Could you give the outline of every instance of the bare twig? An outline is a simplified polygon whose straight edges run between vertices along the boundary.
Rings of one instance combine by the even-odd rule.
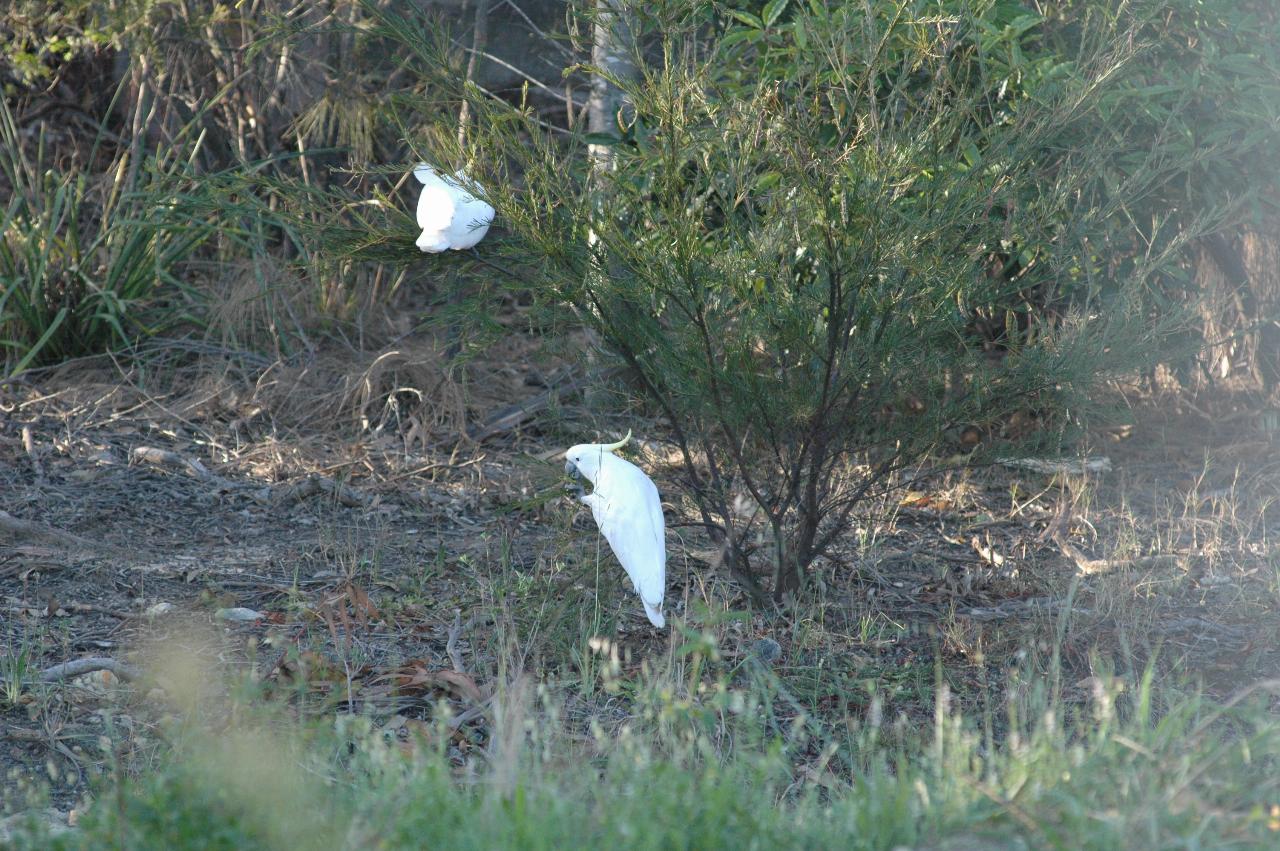
[[[555,89],[514,65],[493,54],[474,48],[463,48],[469,52],[476,54],[516,74],[538,89],[546,92],[552,97],[562,102],[569,108],[568,113],[572,121],[573,109],[586,109],[587,103],[573,100],[570,96]]]
[[[503,0],[529,26],[532,31],[541,37],[568,59],[575,60],[574,54],[559,41],[537,26],[525,11],[512,0]]]

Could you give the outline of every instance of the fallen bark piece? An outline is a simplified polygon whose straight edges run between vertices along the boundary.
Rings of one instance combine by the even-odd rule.
[[[1088,616],[1092,614],[1091,610],[1083,608],[1068,608],[1067,601],[1043,597],[1037,597],[1010,601],[989,607],[975,607],[956,612],[960,616],[979,621],[989,621],[1015,617],[1024,617],[1034,615],[1053,614],[1061,612],[1073,615]]]
[[[1112,462],[1108,456],[1099,456],[1079,459],[1064,459],[1010,458],[998,459],[997,463],[1009,467],[1024,469],[1046,474],[1067,474],[1076,475],[1108,473],[1112,471]]]
[[[136,681],[143,677],[141,670],[122,662],[106,657],[88,657],[55,665],[42,671],[39,676],[39,681],[46,683],[57,682],[97,671],[108,671],[125,681]]]
[[[235,607],[233,608],[224,608],[218,609],[215,613],[215,618],[222,620],[240,622],[249,622],[259,620],[265,617],[265,615],[254,610],[242,607]]]
[[[131,455],[136,460],[161,466],[179,467],[185,469],[197,478],[204,480],[215,478],[205,466],[197,459],[189,458],[175,452],[154,447],[144,446],[133,449]]]

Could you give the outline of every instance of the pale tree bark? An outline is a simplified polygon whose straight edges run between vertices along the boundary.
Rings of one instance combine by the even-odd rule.
[[[596,0],[593,28],[592,61],[598,72],[593,76],[587,105],[589,133],[619,136],[619,115],[628,106],[625,94],[614,81],[635,80],[638,70],[633,55],[634,37],[629,17],[630,13],[629,0]],[[592,170],[591,202],[594,217],[604,216],[608,208],[608,183],[600,177],[615,167],[615,151],[612,145],[591,144],[588,149]],[[594,226],[588,230],[588,244],[593,250],[598,242],[598,234]],[[589,285],[605,271],[594,265],[587,273]],[[598,347],[598,338],[590,331],[592,348]],[[594,360],[594,353],[589,351],[587,356]],[[584,323],[589,331],[591,323]]]
[[[467,83],[475,83],[481,55],[487,50],[488,32],[488,13],[490,0],[476,0],[472,47],[466,67],[465,78]],[[466,136],[470,118],[470,93],[466,92],[460,108],[457,135],[459,147],[465,150]]]
[[[635,79],[638,72],[634,57],[634,43],[628,0],[596,0],[592,57],[593,65],[602,71],[593,77],[588,105],[588,133],[619,135],[618,116],[627,106],[624,94],[612,80],[626,81]],[[593,171],[608,170],[613,167],[614,153],[612,146],[593,144],[588,149],[593,162]]]

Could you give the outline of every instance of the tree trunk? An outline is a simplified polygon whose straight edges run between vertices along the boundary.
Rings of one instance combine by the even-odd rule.
[[[605,74],[598,74],[593,78],[588,103],[588,133],[619,135],[618,116],[626,106],[625,94],[610,80],[628,81],[636,78],[637,68],[633,56],[633,37],[626,0],[597,0],[593,33],[592,63]],[[609,170],[613,165],[614,153],[611,145],[592,144],[589,149],[594,171]]]
[[[624,94],[611,80],[630,80],[636,78],[637,68],[632,58],[632,32],[629,22],[627,0],[596,0],[593,29],[592,62],[602,72],[593,76],[588,103],[588,132],[617,136],[618,132],[618,117],[626,102]],[[592,183],[590,189],[593,218],[602,216],[609,207],[607,183],[601,177],[614,168],[614,149],[611,145],[591,144],[588,151],[591,162]],[[598,267],[599,257],[595,257],[587,274],[588,289],[595,289],[593,283],[601,280],[600,276],[610,271]],[[588,359],[593,360],[600,341],[590,323],[583,323],[588,333]],[[599,239],[595,227],[590,227],[587,235],[588,245],[594,251]],[[587,401],[591,402],[591,394],[588,390]]]
[[[476,0],[472,46],[466,66],[465,77],[466,83],[475,83],[482,53],[486,52],[488,39],[488,9],[490,0]],[[470,119],[470,92],[465,92],[461,106],[458,121],[457,138],[459,147],[465,151],[467,130]]]
[[[1201,355],[1207,372],[1216,380],[1231,380],[1268,393],[1280,385],[1280,284],[1280,241],[1272,235],[1276,228],[1268,226],[1260,230],[1248,229],[1236,235],[1215,234],[1205,238],[1196,258],[1196,279],[1202,295],[1201,313],[1205,339],[1209,344]]]
[[[1280,236],[1280,220],[1270,219],[1262,229],[1245,231],[1240,240],[1240,256],[1248,277],[1248,283],[1257,313],[1249,319],[1259,325],[1254,346],[1256,375],[1266,392],[1273,393],[1280,385]]]

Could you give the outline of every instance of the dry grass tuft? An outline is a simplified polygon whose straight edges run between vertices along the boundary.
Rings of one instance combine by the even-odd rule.
[[[366,367],[358,374],[345,376],[342,383],[339,407],[342,414],[354,418],[362,430],[378,432],[389,427],[403,436],[406,448],[416,445],[426,446],[440,432],[459,434],[466,424],[466,396],[463,388],[456,380],[443,354],[432,345],[402,345],[373,354]]]

